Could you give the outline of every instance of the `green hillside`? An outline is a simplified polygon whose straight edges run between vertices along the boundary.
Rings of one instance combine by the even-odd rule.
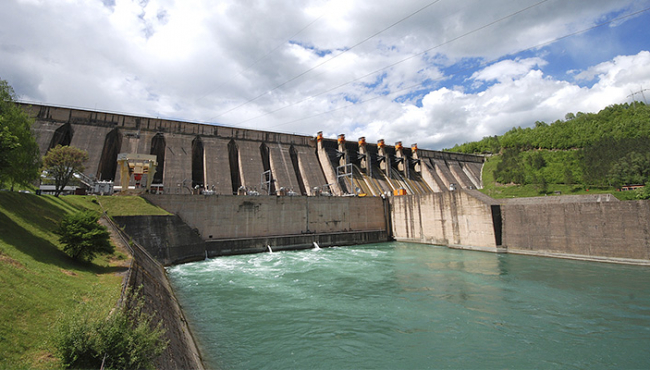
[[[90,264],[75,262],[63,252],[53,231],[64,215],[83,209],[99,210],[101,202],[111,215],[150,214],[167,214],[139,197],[110,197],[70,196],[57,198],[53,197],[2,191],[0,195],[0,369],[31,368],[60,368],[60,363],[52,355],[51,338],[55,324],[62,314],[73,312],[81,306],[95,307],[102,314],[106,315],[115,305],[120,295],[122,276],[128,266],[126,254],[118,251],[114,256],[98,257]]]
[[[484,179],[492,178],[492,182],[484,181],[486,193],[494,197],[513,196],[531,196],[545,194],[595,192],[611,192],[621,199],[631,199],[649,197],[648,191],[628,192],[618,192],[620,188],[627,185],[645,185],[650,179],[650,106],[638,102],[634,104],[625,104],[609,106],[596,114],[568,113],[565,120],[559,120],[553,123],[536,122],[534,127],[526,128],[517,127],[500,136],[486,137],[480,141],[458,145],[448,151],[468,153],[480,153],[490,155],[484,171]]]

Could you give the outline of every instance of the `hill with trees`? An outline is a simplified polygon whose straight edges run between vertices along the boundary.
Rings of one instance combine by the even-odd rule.
[[[597,113],[568,113],[563,120],[559,120],[549,124],[539,121],[532,127],[526,128],[516,127],[500,136],[486,137],[479,141],[458,145],[448,150],[454,152],[492,154],[492,165],[485,168],[492,168],[495,181],[502,184],[535,185],[540,193],[546,193],[551,185],[567,185],[577,189],[599,188],[618,189],[626,185],[646,185],[650,179],[650,106],[640,102],[635,102],[609,106]],[[650,195],[646,189],[638,195],[646,198]]]

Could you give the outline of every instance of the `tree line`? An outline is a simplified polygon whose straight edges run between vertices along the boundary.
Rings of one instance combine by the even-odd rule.
[[[619,188],[624,185],[644,185],[650,181],[650,106],[640,102],[634,102],[609,106],[597,113],[568,113],[563,120],[558,120],[550,124],[538,120],[533,127],[524,128],[516,127],[502,135],[486,137],[479,141],[457,145],[447,150],[452,152],[494,154],[502,161],[496,166],[495,180],[502,183],[529,184],[539,184],[543,187],[547,184],[559,184],[610,187]]]

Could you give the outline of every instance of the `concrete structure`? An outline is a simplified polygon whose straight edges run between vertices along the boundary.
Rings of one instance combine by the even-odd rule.
[[[582,198],[549,197],[504,201],[501,207],[503,218],[503,243],[509,254],[513,253],[612,262],[643,264],[650,264],[650,201],[630,201],[620,202],[611,196],[601,195]]]
[[[113,217],[118,225],[162,264],[169,265],[223,255],[266,252],[269,245],[275,250],[314,248],[314,242],[323,247],[389,241],[386,219],[388,204],[380,198],[305,197],[231,196],[149,195],[147,199],[158,206],[173,212],[175,216],[129,216]]]
[[[176,214],[214,248],[204,248],[217,256],[227,248],[219,241],[238,240],[234,253],[259,250],[259,243],[293,246],[306,245],[317,235],[336,243],[346,240],[378,240],[391,233],[398,239],[493,251],[643,261],[648,261],[647,202],[609,202],[587,197],[547,197],[541,200],[495,201],[471,189],[481,188],[483,157],[426,150],[417,147],[387,146],[382,139],[376,144],[367,144],[365,139],[351,142],[341,135],[338,140],[276,133],[49,106],[23,106],[36,119],[35,128],[42,153],[58,144],[73,145],[88,151],[87,174],[101,180],[120,181],[116,160],[119,153],[155,154],[159,166],[153,180],[166,195],[152,200]],[[225,197],[239,192],[246,194],[253,190],[263,194],[290,193],[313,196],[325,191],[338,196],[354,194],[376,196],[365,204],[356,198],[282,197]],[[392,211],[388,212],[381,199],[382,195],[389,195]],[[182,254],[169,253],[165,258],[171,261],[182,260]],[[351,232],[357,236],[339,239],[332,235]],[[194,193],[221,195],[213,198],[206,196],[180,197]],[[406,194],[412,197],[390,197],[393,194]],[[294,239],[302,234],[312,238]]]
[[[179,304],[162,265],[157,261],[141,246],[127,235],[111,220],[107,217],[102,217],[101,222],[108,227],[115,241],[121,243],[124,248],[129,250],[133,258],[125,279],[120,304],[138,304],[129,300],[134,296],[127,293],[127,288],[138,292],[144,299],[143,311],[153,316],[153,325],[161,324],[165,330],[164,338],[168,343],[166,350],[155,361],[154,365],[156,369],[195,369],[199,370],[204,368],[198,348]]]
[[[155,155],[154,155],[119,153],[117,159],[121,181],[121,190],[123,191],[128,190],[131,180],[135,181],[135,188],[149,189],[151,187],[157,164]]]
[[[148,252],[151,256],[164,265],[169,265],[198,260],[205,258],[205,244],[197,232],[191,228],[177,216],[117,216],[112,219],[132,238]]]
[[[389,237],[387,221],[388,203],[381,198],[327,197],[225,196],[161,195],[146,195],[149,201],[175,214],[177,216],[115,217],[119,225],[160,261],[166,265],[201,259],[222,255],[260,252],[267,251],[267,246],[277,249],[301,249],[312,248],[314,243],[324,247],[387,241]]]
[[[455,248],[596,261],[633,264],[650,265],[650,201],[630,201],[620,202],[610,194],[596,195],[547,197],[495,200],[475,190],[458,190],[458,191],[418,196],[391,197],[391,220],[393,237],[397,240],[449,246]]]
[[[270,236],[330,233],[353,231],[386,230],[382,198],[303,197],[271,197],[267,196],[251,197],[219,196],[188,196],[180,195],[158,196],[150,195],[145,198],[164,209],[171,210],[187,223],[197,230],[204,240],[230,238],[248,238]]]
[[[501,222],[498,203],[494,200],[475,190],[447,192],[417,196],[391,197],[392,236],[397,240],[449,246],[453,248],[469,249],[496,252],[505,252],[501,239]]]
[[[422,194],[447,191],[451,182],[469,188],[480,188],[480,170],[484,159],[479,156],[449,153],[419,149],[414,157],[412,149],[402,148],[396,151],[394,147],[346,141],[276,133],[219,126],[41,105],[23,105],[24,109],[37,120],[34,125],[42,155],[58,144],[76,146],[89,152],[89,159],[85,164],[87,177],[99,180],[121,182],[121,175],[117,165],[118,153],[156,155],[158,166],[151,182],[166,193],[189,194],[198,188],[213,194],[232,195],[242,188],[265,194],[273,194],[281,189],[301,195],[314,195],[322,189],[336,195],[353,194],[359,189],[363,194],[376,196],[404,188],[407,194]],[[350,165],[346,169],[352,174],[353,182],[347,184],[337,176],[337,168],[342,164]],[[131,178],[130,186],[136,182]]]

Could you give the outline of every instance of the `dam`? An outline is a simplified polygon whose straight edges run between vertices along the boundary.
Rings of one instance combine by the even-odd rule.
[[[405,148],[400,141],[393,146],[387,145],[381,139],[375,144],[366,143],[365,137],[349,142],[342,134],[336,139],[326,139],[320,133],[312,137],[151,118],[130,116],[51,106],[24,105],[24,109],[35,118],[34,128],[42,155],[57,145],[71,145],[89,152],[85,173],[87,177],[101,181],[121,182],[121,174],[117,166],[118,154],[124,153],[156,155],[158,165],[152,180],[156,190],[169,194],[207,194],[230,195],[241,193],[253,193],[267,195],[285,194],[311,196],[324,193],[336,196],[357,195],[379,196],[386,193],[413,194],[424,194],[456,188],[481,188],[480,173],[484,157],[418,149],[417,143]]]
[[[171,213],[167,216],[115,217],[115,230],[125,236],[134,247],[131,286],[143,286],[149,309],[162,313],[169,333],[170,348],[156,364],[156,368],[201,368],[201,360],[163,266],[171,266],[218,256],[239,257],[255,253],[265,258],[284,254],[263,252],[374,244],[391,241],[420,243],[432,265],[448,259],[438,254],[441,245],[452,254],[457,249],[490,252],[484,256],[493,266],[486,275],[508,271],[500,266],[504,254],[514,254],[643,265],[650,265],[650,201],[620,202],[608,195],[548,197],[529,199],[495,200],[481,193],[484,157],[427,150],[398,142],[390,146],[380,139],[374,145],[362,137],[350,142],[341,134],[336,139],[323,137],[320,132],[310,137],[44,105],[22,105],[35,120],[33,126],[42,155],[57,145],[71,145],[89,152],[84,178],[90,181],[124,183],[137,187],[136,178],[123,179],[118,167],[118,156],[125,153],[156,156],[157,168],[143,197]],[[531,266],[540,264],[525,256],[515,256],[526,258],[505,261],[524,261]],[[467,261],[448,261],[453,265],[463,265]],[[468,300],[461,295],[452,305]],[[500,325],[484,322],[478,325]],[[471,288],[472,295],[481,293]]]
[[[352,141],[341,134],[335,139],[323,137],[322,133],[304,136],[53,106],[24,104],[23,108],[36,120],[33,126],[42,155],[57,145],[71,145],[89,152],[84,178],[122,183],[122,171],[118,171],[118,155],[126,153],[156,157],[157,166],[145,195],[146,199],[174,214],[169,217],[123,219],[118,221],[163,264],[167,265],[223,255],[262,252],[268,249],[305,249],[316,243],[323,246],[360,244],[393,240],[442,245],[454,248],[650,265],[650,201],[619,201],[611,195],[570,196],[496,200],[481,193],[483,156],[427,150],[398,142],[390,146],[381,139],[369,144],[364,136]],[[136,179],[130,177],[124,184],[136,185]]]

